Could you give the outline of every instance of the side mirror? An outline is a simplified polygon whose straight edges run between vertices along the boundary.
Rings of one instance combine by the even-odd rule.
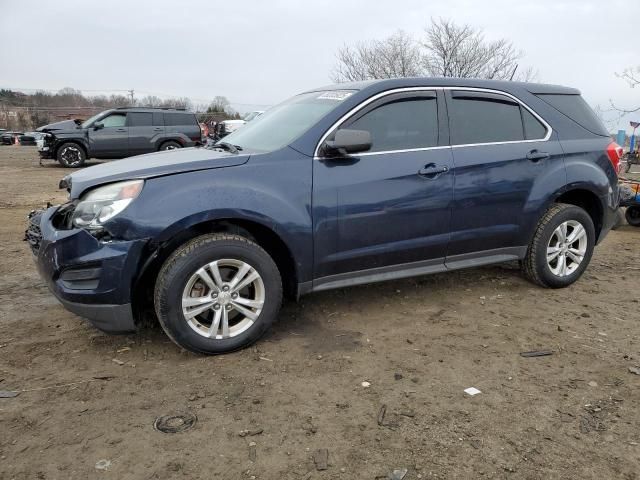
[[[370,132],[362,130],[338,129],[334,136],[334,140],[329,141],[325,141],[324,148],[325,153],[330,154],[346,155],[352,153],[364,152],[370,149],[372,145],[372,141]]]
[[[94,130],[98,130],[104,128],[104,124],[100,122],[97,122],[93,124],[93,128]]]

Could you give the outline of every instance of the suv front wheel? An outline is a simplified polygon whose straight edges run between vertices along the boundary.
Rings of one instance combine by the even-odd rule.
[[[58,149],[56,157],[59,163],[63,166],[69,168],[76,168],[84,165],[86,158],[86,154],[83,148],[76,143],[68,142],[61,145]]]
[[[530,280],[542,286],[550,288],[561,288],[572,284],[580,277],[590,262],[595,243],[595,231],[592,219],[586,211],[576,206],[567,204],[554,204],[545,214],[539,222],[537,228],[522,265],[525,276]]]
[[[213,234],[198,237],[179,248],[167,259],[160,271],[156,282],[154,298],[155,308],[160,324],[170,338],[180,346],[195,353],[216,354],[232,351],[249,345],[259,339],[275,320],[282,302],[282,284],[279,270],[270,256],[258,245],[242,236],[226,234]]]

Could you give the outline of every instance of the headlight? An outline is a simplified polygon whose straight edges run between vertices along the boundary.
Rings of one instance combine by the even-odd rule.
[[[140,193],[144,184],[144,180],[134,180],[110,184],[105,186],[94,189],[82,197],[77,205],[72,217],[72,223],[75,227],[91,229],[95,229],[100,228],[103,224],[123,211]]]

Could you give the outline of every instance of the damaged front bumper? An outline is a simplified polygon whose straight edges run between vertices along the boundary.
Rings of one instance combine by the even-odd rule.
[[[40,150],[39,148],[38,153],[41,159],[54,159],[53,153],[51,151],[47,150]]]
[[[66,309],[89,320],[97,328],[112,333],[133,331],[136,327],[132,306],[132,288],[138,271],[139,261],[147,241],[146,239],[124,241],[114,240],[103,241],[98,239],[85,230],[74,228],[70,229],[56,228],[60,224],[56,217],[61,207],[55,206],[44,210],[31,213],[25,237],[34,255],[34,259],[40,275],[46,282],[50,290]]]
[[[54,159],[54,150],[53,146],[55,141],[55,139],[51,133],[46,133],[44,137],[37,142],[37,147],[38,153],[41,159]]]

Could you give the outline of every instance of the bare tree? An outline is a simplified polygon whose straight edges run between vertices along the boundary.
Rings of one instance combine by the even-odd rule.
[[[621,74],[615,74],[620,78],[624,79],[629,84],[631,88],[640,85],[640,64],[639,66],[626,68]]]
[[[520,69],[516,68],[515,74],[512,79],[513,80],[525,82],[537,82],[539,79],[539,75],[537,70],[530,66]],[[516,66],[519,67],[519,65]]]
[[[71,87],[64,87],[57,92],[57,95],[62,96],[69,96],[82,95],[82,92]]]
[[[213,100],[209,105],[207,109],[207,113],[225,113],[229,110],[230,106],[230,102],[226,97],[222,96],[216,96]]]
[[[162,105],[162,101],[159,97],[152,95],[147,95],[141,99],[136,102],[139,106],[150,107],[159,107]]]
[[[483,32],[468,25],[457,25],[449,19],[431,19],[431,25],[425,29],[425,38],[422,44],[425,50],[424,57],[425,68],[428,74],[434,76],[468,78],[499,79],[515,79],[519,61],[523,56],[522,52],[518,51],[508,39],[500,39],[491,41],[485,40]],[[528,75],[532,74],[530,69]]]
[[[0,127],[15,129],[29,129],[66,118],[87,118],[105,109],[130,105],[130,97],[120,93],[108,95],[104,94],[92,96],[84,96],[81,91],[67,87],[55,93],[40,90],[30,94],[0,88]],[[191,99],[187,97],[159,98],[158,96],[148,95],[136,101],[136,105],[147,107],[178,108],[193,110],[194,105]],[[213,105],[217,105],[225,118],[239,118],[238,114],[230,108],[230,103],[224,96],[215,97]],[[207,106],[198,106],[199,110],[204,110]]]
[[[367,42],[361,42],[352,47],[345,45],[336,54],[338,62],[331,74],[331,79],[336,82],[358,81],[374,79],[418,76],[423,73],[420,49],[412,37],[401,30],[383,40],[375,40]]]
[[[447,19],[432,19],[430,24],[425,30],[425,37],[418,44],[410,34],[400,31],[385,39],[358,43],[354,46],[344,46],[336,53],[337,63],[330,75],[331,79],[337,82],[427,75],[432,76],[515,80],[530,81],[537,79],[537,73],[531,68],[519,68],[519,61],[523,55],[506,39],[490,41],[485,39],[482,31],[467,25],[458,25]]]
[[[622,73],[616,73],[616,76],[624,80],[628,83],[631,88],[635,88],[636,86],[640,86],[640,64],[639,66],[626,68]],[[624,108],[617,105],[610,99],[610,102],[612,109],[618,112],[621,118],[625,115],[632,113],[640,112],[640,106],[636,106],[628,107]]]
[[[182,97],[180,98],[171,98],[163,100],[159,106],[166,108],[179,108],[189,110],[191,110],[193,106],[191,100],[187,97]]]

